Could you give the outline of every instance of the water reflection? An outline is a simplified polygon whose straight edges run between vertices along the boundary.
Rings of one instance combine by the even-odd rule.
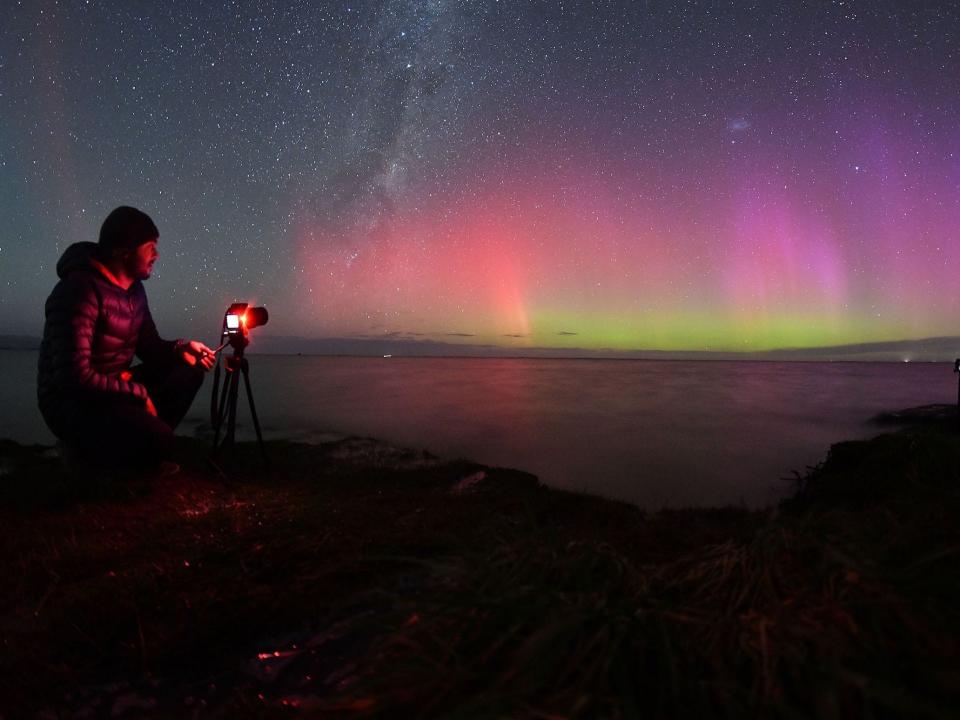
[[[331,432],[371,436],[441,454],[529,470],[555,486],[618,497],[650,507],[742,503],[753,506],[769,503],[790,489],[781,479],[821,460],[832,442],[878,433],[866,420],[880,411],[955,400],[955,378],[948,364],[694,362],[586,360],[350,358],[251,356],[251,377],[260,418],[267,435],[325,440]],[[36,353],[1,352],[0,417],[4,437],[33,442],[51,442],[35,408]],[[188,415],[187,422],[208,422],[209,379]],[[241,398],[238,438],[253,439],[248,410]]]

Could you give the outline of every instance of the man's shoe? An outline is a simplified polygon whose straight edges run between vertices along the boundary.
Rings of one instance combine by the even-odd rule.
[[[180,465],[171,461],[162,461],[157,468],[155,475],[158,478],[169,477],[178,474],[181,469]]]
[[[77,466],[83,466],[87,464],[86,459],[80,448],[76,445],[66,443],[59,441],[56,446],[58,451],[61,465],[64,469],[70,469]]]

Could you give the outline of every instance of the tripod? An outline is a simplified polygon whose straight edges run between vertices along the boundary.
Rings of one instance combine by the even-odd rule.
[[[230,336],[228,341],[233,349],[232,356],[224,358],[225,372],[224,384],[217,404],[217,396],[219,381],[219,362],[216,366],[211,404],[211,423],[214,429],[213,453],[216,457],[224,446],[229,446],[231,452],[235,446],[235,431],[240,374],[242,374],[260,451],[263,461],[267,464],[267,459],[260,426],[257,415],[249,375],[249,363],[243,352],[249,341],[243,332]],[[226,429],[221,442],[220,431],[223,425],[226,419]]]

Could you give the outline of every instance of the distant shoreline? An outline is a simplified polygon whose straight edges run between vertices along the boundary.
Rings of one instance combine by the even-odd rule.
[[[416,359],[439,360],[555,360],[571,361],[660,362],[747,363],[810,364],[836,363],[853,364],[948,364],[954,361],[945,359],[915,360],[839,358],[831,359],[818,359],[806,358],[794,359],[743,357],[722,358],[714,357],[693,358],[677,357],[628,357],[582,356],[478,355],[393,355],[389,357],[371,354],[348,354],[285,352],[259,352],[249,351],[244,354],[248,357],[302,357],[377,360],[403,360]],[[0,351],[19,352],[38,352],[40,347],[9,347],[0,345]]]
[[[960,338],[950,337],[800,349],[784,349],[750,352],[709,351],[615,350],[611,349],[589,350],[578,348],[565,349],[536,347],[523,350],[489,345],[469,346],[442,342],[382,340],[370,338],[334,338],[314,339],[264,335],[255,337],[247,355],[305,356],[310,357],[399,359],[417,358],[474,359],[604,360],[703,362],[898,363],[952,363],[960,354]],[[0,350],[19,351],[38,351],[41,343],[40,338],[26,335],[0,335]]]

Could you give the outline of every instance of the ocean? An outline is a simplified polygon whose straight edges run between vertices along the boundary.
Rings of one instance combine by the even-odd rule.
[[[850,363],[448,358],[382,358],[250,355],[250,374],[258,415],[267,437],[316,442],[346,434],[369,436],[438,454],[529,471],[551,486],[624,500],[649,508],[728,505],[767,506],[794,490],[791,478],[824,459],[832,442],[873,436],[884,430],[870,421],[877,413],[928,404],[956,402],[957,377],[948,363]],[[24,443],[54,443],[35,406],[36,351],[0,350],[0,436]],[[208,423],[212,375],[208,377],[178,433],[193,434]],[[242,388],[237,432],[240,439],[255,438]]]

